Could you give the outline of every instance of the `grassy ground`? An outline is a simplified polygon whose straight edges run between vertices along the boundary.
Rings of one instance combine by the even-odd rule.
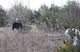
[[[2,27],[4,28],[0,28],[0,52],[56,52],[56,49],[55,48],[57,44],[62,45],[63,44],[62,41],[64,37],[64,33],[54,32],[50,34],[51,33],[45,33],[41,31],[34,26],[33,27],[31,30],[27,31],[25,30],[26,33],[21,32],[17,33],[17,32],[12,30],[10,27],[6,28]]]

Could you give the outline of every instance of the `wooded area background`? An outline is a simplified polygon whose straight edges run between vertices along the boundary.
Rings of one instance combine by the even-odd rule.
[[[23,26],[30,25],[34,24],[37,25],[38,28],[42,30],[54,31],[55,30],[61,30],[62,29],[63,31],[64,27],[73,27],[74,26],[76,28],[80,29],[80,3],[79,3],[75,1],[68,1],[67,4],[62,7],[59,7],[53,3],[52,2],[51,7],[49,7],[45,5],[40,5],[42,6],[38,9],[40,10],[32,10],[26,6],[25,7],[20,3],[14,5],[11,9],[7,10],[5,10],[1,5],[0,8],[0,27],[7,27],[12,25],[12,23],[16,20],[14,19],[18,17],[21,21],[23,25]]]

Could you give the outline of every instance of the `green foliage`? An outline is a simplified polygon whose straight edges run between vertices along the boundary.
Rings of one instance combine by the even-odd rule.
[[[67,47],[57,47],[57,52],[80,52],[80,47],[74,46],[70,43],[68,43]]]
[[[41,6],[41,8],[39,8],[38,13],[39,11],[41,15],[39,16],[38,17],[36,22],[39,22],[40,26],[43,22],[43,25],[45,23],[48,29],[60,29],[62,27],[69,26],[67,27],[72,27],[73,26],[77,28],[80,28],[80,24],[79,26],[80,22],[79,18],[80,20],[80,14],[79,16],[80,10],[80,9],[79,5],[80,7],[79,3],[78,3],[74,1],[68,1],[66,6],[65,4],[63,8],[61,7],[56,6],[55,4],[51,4],[51,5],[50,9],[48,6],[44,5]]]
[[[28,30],[33,28],[32,27],[31,25],[23,25],[23,28],[27,30],[28,28]]]
[[[52,30],[60,29],[60,30],[64,28],[65,26],[72,27],[73,26],[77,28],[80,28],[80,4],[74,1],[68,1],[67,4],[62,7],[59,7],[52,3],[51,6],[52,7],[49,7],[45,5],[40,5],[42,6],[38,9],[40,10],[35,11],[37,10],[31,11],[33,10],[26,8],[28,7],[24,7],[21,3],[13,6],[8,12],[8,16],[9,18],[8,17],[9,21],[8,19],[9,22],[17,17],[19,17],[24,24],[35,24],[39,26],[43,26],[47,28],[49,30],[53,29]],[[4,20],[3,16],[7,16],[2,14],[5,13],[3,9],[0,9],[0,24],[2,24],[4,23]],[[3,25],[0,25],[1,26]]]
[[[80,41],[80,36],[78,31],[76,30],[78,29],[73,29],[75,28],[69,30],[69,31],[72,38],[77,37]]]
[[[47,27],[47,30],[55,29],[58,25],[59,26],[60,21],[59,17],[59,13],[58,10],[59,12],[59,7],[58,7],[53,4],[52,4],[50,8],[47,7],[49,6],[43,5],[42,5],[38,12],[40,12],[41,15],[37,15],[39,16],[35,19],[37,20],[36,23],[43,26],[46,25],[45,27]]]
[[[70,36],[73,38],[77,35],[79,35],[75,33],[75,29],[70,29],[69,32],[70,32]]]
[[[80,48],[79,45],[75,46],[74,46],[72,42],[67,42],[67,47],[59,47],[57,48],[57,52],[80,52]],[[69,30],[70,34],[70,35],[72,38],[77,37],[78,38],[77,43],[80,44],[80,36],[78,32],[75,31],[77,30],[72,28]]]
[[[6,12],[2,7],[1,5],[0,8],[0,27],[6,26],[5,25],[6,20],[5,22],[6,19]]]

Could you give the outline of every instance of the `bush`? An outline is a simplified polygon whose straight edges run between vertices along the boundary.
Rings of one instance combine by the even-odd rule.
[[[79,32],[76,32],[76,29],[72,30],[74,29],[70,29],[69,31],[72,38],[74,39],[74,37],[77,37],[78,40],[76,40],[78,44],[79,45],[74,46],[73,43],[75,41],[71,42],[67,42],[67,45],[66,43],[67,47],[63,46],[62,48],[61,46],[57,48],[57,52],[80,52],[80,37]],[[65,43],[64,42],[64,44],[65,44]]]
[[[26,30],[32,29],[32,26],[31,25],[27,25],[22,27]]]
[[[62,46],[58,47],[57,48],[57,52],[80,52],[80,48],[77,46],[73,46],[70,42],[69,44],[68,42],[67,47],[60,47]]]

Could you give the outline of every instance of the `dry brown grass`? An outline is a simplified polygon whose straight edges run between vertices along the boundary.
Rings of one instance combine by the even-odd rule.
[[[64,35],[62,33],[56,32],[51,33],[53,34],[47,33],[45,33],[36,28],[34,28],[27,32],[28,31],[24,31],[27,33],[23,33],[19,32],[20,33],[15,32],[12,30],[10,29],[12,28],[0,28],[0,52],[56,52],[56,49],[55,48],[57,44],[56,43],[58,43],[60,45],[62,45],[62,42],[63,38],[60,38]]]

